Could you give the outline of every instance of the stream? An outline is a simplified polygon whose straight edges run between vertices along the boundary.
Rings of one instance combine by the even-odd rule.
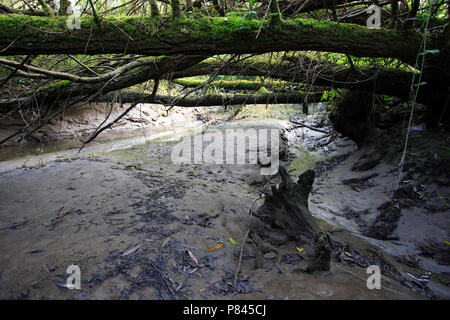
[[[450,268],[423,257],[420,267],[404,266],[394,257],[416,254],[417,231],[411,231],[423,222],[415,215],[411,223],[402,218],[398,232],[398,239],[394,241],[377,240],[363,235],[361,224],[375,220],[377,207],[389,198],[388,189],[392,182],[392,168],[386,164],[378,166],[366,186],[353,189],[342,183],[342,179],[359,177],[369,174],[352,172],[351,167],[363,154],[352,141],[341,136],[322,148],[324,134],[305,128],[297,128],[287,119],[249,119],[243,118],[218,125],[202,122],[189,122],[163,130],[154,129],[144,135],[111,141],[93,142],[78,153],[79,142],[67,141],[30,148],[12,148],[2,153],[0,165],[0,244],[0,297],[34,299],[255,299],[424,299],[433,296],[449,298],[450,291],[447,287]],[[311,213],[320,220],[321,226],[341,243],[350,244],[356,251],[344,252],[348,260],[332,263],[331,271],[316,275],[298,273],[296,266],[312,253],[299,249],[293,241],[285,241],[278,249],[277,255],[267,255],[263,269],[254,269],[254,249],[249,245],[245,245],[240,276],[236,285],[230,283],[235,271],[239,250],[251,219],[248,213],[262,204],[261,193],[278,179],[261,176],[259,165],[174,165],[170,157],[173,147],[184,137],[208,128],[281,128],[287,140],[289,155],[283,162],[293,176],[314,167],[318,174],[309,200]],[[407,273],[418,279],[427,272],[434,273],[426,287],[411,288],[383,272],[382,290],[367,290],[365,269],[357,266],[358,256],[356,252],[375,252],[402,277]],[[82,272],[82,290],[70,290],[65,287],[66,267],[72,264],[79,265]],[[429,219],[423,237],[429,232],[440,234],[450,222],[447,214]],[[306,117],[294,114],[310,125],[322,124],[322,129],[329,129],[319,114]],[[357,221],[344,212],[350,207],[352,212],[360,212]],[[360,218],[364,209],[368,214]]]

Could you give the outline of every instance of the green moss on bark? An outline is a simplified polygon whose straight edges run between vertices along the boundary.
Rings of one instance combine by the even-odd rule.
[[[420,36],[413,32],[402,32],[382,29],[372,30],[356,25],[310,19],[300,19],[282,20],[275,29],[269,20],[263,21],[234,17],[228,17],[185,19],[187,18],[165,20],[142,16],[112,16],[102,19],[102,33],[91,34],[91,29],[95,23],[91,17],[81,17],[81,30],[68,30],[65,17],[35,17],[20,15],[0,15],[0,47],[9,49],[3,51],[3,55],[30,54],[81,53],[93,54],[108,53],[138,53],[150,55],[195,54],[258,53],[280,51],[308,50],[336,52],[369,57],[393,57],[403,59],[414,58],[420,47]]]
[[[210,86],[227,89],[238,90],[258,90],[263,87],[270,88],[291,88],[298,91],[302,85],[298,83],[289,82],[285,81],[280,81],[276,80],[270,81],[243,80],[242,80],[218,80],[211,82]],[[206,81],[200,79],[190,78],[185,78],[183,79],[179,79],[172,81],[175,83],[187,87],[195,87],[201,85]]]
[[[274,25],[279,25],[281,22],[282,17],[280,11],[279,7],[278,0],[270,0],[270,9],[272,14],[270,20],[271,18],[271,24]]]

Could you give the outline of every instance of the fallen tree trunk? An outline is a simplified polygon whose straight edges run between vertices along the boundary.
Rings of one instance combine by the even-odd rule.
[[[265,76],[270,75],[270,78],[299,83],[311,83],[311,75],[314,75],[313,85],[326,87],[363,90],[383,95],[395,96],[404,99],[408,99],[410,95],[411,83],[413,72],[375,68],[358,69],[348,68],[336,70],[329,67],[309,70],[308,67],[299,64],[286,62],[278,63],[269,63],[254,61],[252,59],[234,64],[230,64],[224,67],[222,63],[208,59],[197,64],[188,69],[177,72],[172,75],[173,79],[178,78],[210,74],[221,67],[220,75],[261,76]],[[428,86],[425,84],[420,88],[424,93]],[[424,95],[419,95],[418,101],[424,101]]]
[[[229,90],[250,91],[254,91],[259,90],[264,87],[264,88],[273,90],[278,91],[282,90],[287,91],[294,91],[292,90],[285,90],[285,87],[300,87],[301,83],[297,83],[282,81],[267,81],[245,80],[215,80],[208,84],[208,86],[220,88]],[[182,86],[185,88],[194,88],[205,83],[205,80],[180,79],[176,79],[171,82]]]
[[[133,53],[153,56],[178,54],[195,55],[242,54],[261,53],[279,51],[309,50],[335,52],[368,57],[391,57],[412,62],[420,47],[420,36],[413,32],[378,29],[370,29],[356,25],[309,19],[295,19],[282,21],[275,27],[268,21],[251,20],[242,18],[227,17],[223,18],[172,19],[166,20],[147,17],[128,16],[124,17],[112,16],[103,19],[100,27],[91,17],[81,17],[81,29],[69,30],[66,24],[66,17],[37,17],[21,15],[0,15],[0,41],[1,55],[54,54],[84,54]]]
[[[133,92],[125,92],[127,91],[121,93],[119,98],[122,103],[132,103],[136,101],[140,101],[143,103],[156,103],[170,106],[189,107],[223,106],[250,104],[283,104],[302,103],[306,95],[297,93],[293,94],[278,93],[256,94],[213,94],[197,96],[195,95],[180,99],[179,97],[157,95],[152,99],[149,98],[144,94]],[[316,102],[320,101],[322,94],[321,92],[317,93],[310,93],[307,98],[311,102]],[[114,95],[107,95],[95,99],[95,102],[109,102],[115,99]]]
[[[223,64],[208,59],[188,69],[173,74],[174,78],[208,74],[221,67],[220,75],[261,76],[271,75],[270,78],[299,83],[311,83],[315,86],[365,91],[369,93],[397,97],[406,101],[411,100],[413,72],[398,70],[389,70],[377,68],[348,68],[337,70],[330,67],[319,67],[311,69],[307,66],[292,62],[285,62],[267,63],[250,59],[223,67]],[[423,75],[421,84],[415,101],[428,106],[427,117],[428,124],[432,126],[440,124],[450,128],[450,92],[449,86],[450,80],[450,67],[449,62],[450,52],[442,49],[440,54],[434,56],[427,65],[428,69]],[[311,75],[315,76],[313,81]]]

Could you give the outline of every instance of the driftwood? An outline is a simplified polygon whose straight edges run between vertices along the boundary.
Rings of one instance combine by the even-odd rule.
[[[271,226],[283,229],[291,238],[299,243],[309,244],[315,248],[315,254],[306,271],[311,272],[318,270],[329,270],[331,257],[331,242],[329,236],[321,230],[308,209],[308,198],[311,191],[315,176],[314,170],[309,170],[300,175],[298,180],[295,184],[284,168],[280,168],[279,173],[281,177],[282,181],[278,188],[272,185],[272,195],[267,198],[258,217]]]

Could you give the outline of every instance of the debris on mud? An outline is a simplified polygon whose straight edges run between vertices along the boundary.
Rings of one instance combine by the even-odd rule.
[[[373,178],[377,177],[380,174],[376,173],[373,173],[362,177],[354,178],[350,178],[342,180],[342,183],[348,185],[354,189],[356,191],[357,191],[371,187],[375,185]]]
[[[386,260],[386,258],[380,253],[375,251],[371,251],[363,253],[345,243],[345,245],[336,240],[333,241],[334,253],[336,261],[351,267],[356,266],[363,268],[366,268],[371,265],[375,265],[379,267],[382,274],[395,280],[401,283],[417,293],[432,299],[436,298],[427,285],[428,281],[418,281],[417,278],[408,273],[402,274],[399,270]]]
[[[299,261],[304,260],[304,257],[301,255],[297,253],[292,253],[294,254],[286,254],[281,256],[281,263],[290,264],[297,264]]]
[[[381,161],[382,160],[380,156],[379,156],[377,152],[376,154],[367,154],[362,156],[358,162],[356,162],[352,168],[353,171],[367,171],[372,169],[376,167]]]
[[[212,283],[211,288],[212,292],[216,295],[227,295],[242,294],[246,294],[256,290],[251,285],[249,277],[239,277],[237,280],[235,286],[233,283],[233,275],[231,274],[227,274],[221,279]]]
[[[417,268],[420,267],[421,264],[421,260],[415,255],[401,255],[395,257],[396,261],[405,265],[413,268]]]
[[[440,243],[435,240],[428,240],[425,242],[421,243],[418,247],[421,252],[421,255],[428,257],[430,257],[438,263],[442,265],[450,266],[450,245],[446,243]]]
[[[390,201],[388,201],[381,205],[378,209],[380,213],[376,218],[372,225],[364,232],[365,235],[376,239],[385,240],[390,240],[394,239],[391,235],[396,228],[397,227],[397,223],[401,215],[399,205]]]

